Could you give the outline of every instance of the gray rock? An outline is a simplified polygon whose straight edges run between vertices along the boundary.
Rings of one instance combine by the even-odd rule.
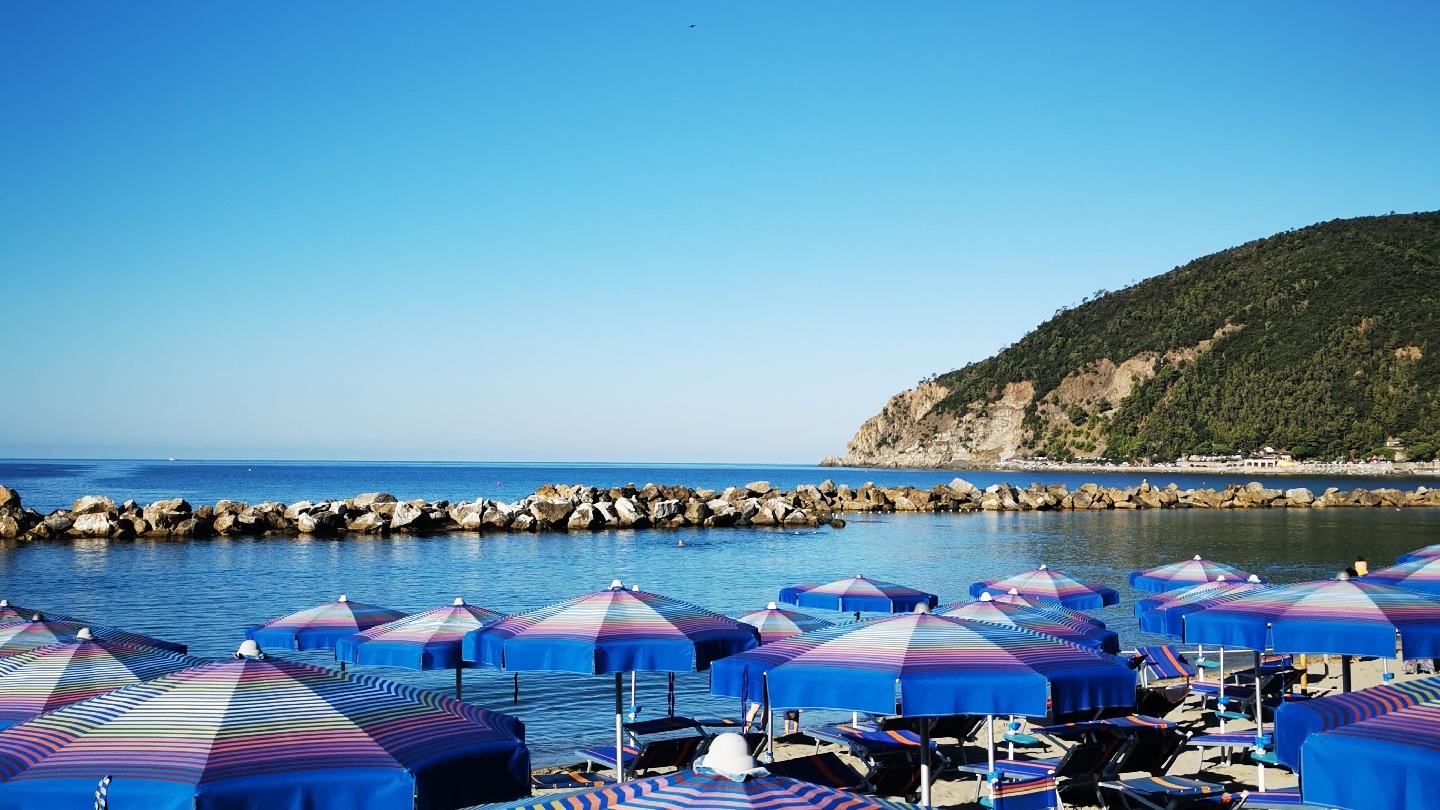
[[[1285,490],[1284,497],[1289,501],[1295,504],[1308,506],[1315,501],[1315,497],[1313,493],[1309,488],[1300,487]]]
[[[19,493],[15,490],[6,486],[0,485],[0,510],[7,509],[18,509],[22,508],[21,497]]]
[[[413,502],[395,503],[390,523],[391,530],[409,529],[413,530],[423,528],[425,512],[421,504]]]
[[[238,531],[235,513],[227,511],[217,514],[214,519],[212,526],[214,531],[220,534],[231,534]]]
[[[514,531],[529,531],[534,530],[537,526],[537,522],[533,516],[527,512],[518,512],[513,518],[510,527]]]
[[[754,481],[746,485],[745,488],[751,495],[758,496],[762,496],[768,494],[775,489],[768,481]]]
[[[182,499],[172,499],[154,502],[143,509],[142,516],[148,525],[157,529],[169,530],[191,517],[192,511],[190,504]]]
[[[289,505],[284,511],[284,515],[286,519],[293,522],[298,520],[301,514],[310,510],[316,505],[309,500],[301,500]]]
[[[615,501],[615,511],[620,527],[635,527],[643,521],[648,522],[647,517],[633,499],[626,497],[622,497]]]
[[[108,537],[118,529],[118,521],[110,515],[102,512],[88,512],[78,516],[74,521],[71,532],[79,536],[88,537]]]
[[[677,516],[683,516],[684,507],[679,500],[667,499],[652,503],[649,512],[650,521],[657,523],[668,520]]]
[[[113,501],[109,497],[89,495],[76,500],[73,504],[71,510],[72,514],[77,516],[89,514],[113,514],[117,513],[116,507]]]
[[[57,512],[45,518],[31,530],[32,534],[41,539],[55,539],[65,536],[73,526],[73,521],[67,513]]]
[[[0,538],[11,539],[19,537],[22,532],[20,522],[16,516],[16,512],[12,510],[4,510],[0,512]]]
[[[360,509],[369,509],[376,504],[385,503],[397,503],[397,498],[392,494],[381,492],[367,492],[356,496],[352,501],[353,505]]]
[[[569,530],[589,530],[603,527],[605,522],[603,515],[599,512],[591,502],[580,502],[569,515],[566,526]]]
[[[347,531],[359,534],[374,534],[384,532],[389,525],[384,517],[372,512],[365,512],[346,524]]]
[[[542,528],[557,527],[565,524],[572,510],[572,505],[568,499],[538,499],[530,504],[529,513],[538,523]]]

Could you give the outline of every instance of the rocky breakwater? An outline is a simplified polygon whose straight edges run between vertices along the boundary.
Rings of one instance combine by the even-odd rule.
[[[1328,489],[1318,495],[1306,488],[1273,489],[1257,482],[1220,489],[1179,489],[1176,485],[1117,488],[1088,483],[1072,490],[1061,484],[1032,484],[1024,489],[1001,483],[981,489],[960,478],[929,488],[836,485],[832,480],[783,492],[763,480],[721,491],[654,484],[605,488],[580,485],[546,485],[521,500],[510,502],[480,498],[472,501],[402,501],[387,493],[372,492],[341,500],[248,503],[229,499],[195,506],[180,498],[144,505],[91,494],[47,515],[23,507],[19,492],[0,485],[0,539],[55,540],[66,538],[183,538],[222,535],[308,535],[322,537],[399,533],[478,532],[545,532],[651,528],[845,525],[837,514],[861,512],[942,512],[1128,509],[1386,508],[1440,507],[1440,489]]]

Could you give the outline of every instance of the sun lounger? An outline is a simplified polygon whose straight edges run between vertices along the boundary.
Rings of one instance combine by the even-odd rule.
[[[1191,808],[1238,808],[1246,804],[1246,795],[1242,792],[1227,791],[1223,786],[1197,780],[1168,776],[1149,776],[1105,781],[1100,784],[1100,788],[1117,792],[1124,806],[1132,808],[1138,806],[1155,810],[1187,810]]]
[[[706,738],[699,736],[684,736],[646,741],[637,746],[622,746],[622,756],[626,773],[640,774],[660,768],[685,768],[694,759]],[[576,752],[590,765],[598,764],[612,769],[616,767],[614,760],[614,747],[601,745]]]
[[[765,766],[770,773],[810,783],[838,789],[857,791],[865,790],[868,786],[862,774],[843,760],[834,752],[824,752],[808,756],[771,763]]]
[[[1020,781],[1005,781],[992,777],[990,795],[981,799],[981,805],[995,810],[1055,810],[1062,807],[1054,778],[1050,776]]]
[[[592,788],[615,783],[613,778],[597,772],[575,768],[560,772],[545,774],[531,774],[531,783],[533,788],[544,790],[578,790]]]
[[[1142,673],[1147,683],[1151,681],[1188,680],[1196,676],[1198,670],[1175,647],[1168,645],[1156,645],[1139,648],[1136,653],[1144,658]]]

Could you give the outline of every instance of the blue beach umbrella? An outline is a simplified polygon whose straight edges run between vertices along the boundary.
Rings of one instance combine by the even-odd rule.
[[[802,633],[833,626],[833,622],[796,611],[782,609],[772,601],[765,609],[747,613],[737,617],[740,622],[756,627],[762,644],[791,637]]]
[[[1183,635],[1184,617],[1188,615],[1249,593],[1271,587],[1257,580],[1229,581],[1222,577],[1214,581],[1202,583],[1178,590],[1168,591],[1153,597],[1138,600],[1135,604],[1135,612],[1140,628],[1144,632],[1179,638]]]
[[[1120,649],[1118,634],[1114,631],[1083,622],[1066,620],[1050,612],[1026,606],[1000,601],[987,592],[975,600],[943,606],[934,611],[936,615],[1014,626],[1054,636],[1079,645],[1095,648],[1116,655]]]
[[[1131,572],[1128,583],[1137,590],[1154,593],[1161,593],[1221,579],[1233,581],[1245,581],[1253,575],[1234,566],[1205,559],[1197,554],[1191,559]],[[1262,578],[1257,578],[1258,582],[1267,582]]]
[[[462,658],[462,641],[467,633],[503,618],[506,614],[466,604],[462,598],[457,597],[452,604],[410,615],[345,637],[336,642],[336,659],[342,663],[393,666],[419,670],[454,669],[456,697],[462,696],[462,670],[474,666]]]
[[[938,605],[938,596],[914,588],[857,575],[821,585],[800,585],[783,588],[779,594],[779,601],[803,607],[853,612],[907,613],[922,605],[933,608]]]
[[[1077,580],[1044,564],[1035,569],[1007,577],[976,582],[970,586],[970,595],[976,597],[987,592],[997,596],[1013,591],[1023,596],[1057,603],[1065,607],[1077,610],[1092,610],[1119,603],[1120,599],[1118,592],[1110,588]]]
[[[1300,748],[1303,800],[1316,806],[1354,808],[1406,808],[1410,810],[1440,810],[1440,790],[1435,789],[1440,777],[1440,702],[1419,704],[1309,735]]]
[[[712,693],[788,708],[820,708],[922,717],[961,714],[1043,716],[1112,707],[1132,707],[1136,696],[1136,674],[1124,661],[1107,653],[1020,628],[919,612],[815,631],[776,642],[716,662],[712,668]],[[928,805],[928,778],[922,775],[923,803]],[[928,723],[922,723],[922,751],[928,744]]]
[[[625,586],[617,579],[605,590],[586,594],[530,612],[510,616],[465,635],[462,654],[467,661],[514,671],[554,671],[584,674],[614,674],[615,684],[615,755],[618,779],[625,780],[623,752],[623,674],[639,671],[692,672],[707,669],[714,660],[758,646],[758,631],[752,626],[685,602]]]
[[[333,649],[340,639],[385,623],[404,618],[403,612],[350,600],[343,593],[337,600],[273,619],[246,629],[246,638],[253,640],[264,648],[305,650],[316,649]]]
[[[1433,544],[1412,551],[1397,557],[1397,564],[1404,564],[1418,560],[1440,558],[1440,544]]]
[[[1384,569],[1370,572],[1358,578],[1358,581],[1385,584],[1435,595],[1440,595],[1440,557],[1422,557]]]

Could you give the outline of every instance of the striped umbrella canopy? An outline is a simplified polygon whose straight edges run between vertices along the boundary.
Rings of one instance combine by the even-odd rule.
[[[1419,591],[1434,595],[1440,595],[1440,557],[1421,558],[1369,573],[1359,578],[1359,581],[1383,584]]]
[[[340,639],[376,626],[404,618],[404,612],[350,600],[343,594],[335,601],[283,616],[246,629],[245,636],[265,648],[288,648],[298,650],[333,648]]]
[[[1114,631],[1086,623],[1066,620],[1053,613],[1031,607],[998,601],[988,593],[984,593],[976,600],[943,606],[936,611],[936,615],[1014,626],[1057,637],[1076,644],[1114,654],[1119,652],[1118,634]]]
[[[1078,581],[1044,564],[1036,569],[1000,579],[986,580],[973,583],[969,591],[975,598],[985,591],[997,595],[1006,593],[1012,589],[1024,596],[1054,601],[1066,607],[1079,610],[1097,609],[1120,602],[1118,592],[1110,588]]]
[[[26,620],[37,614],[44,614],[56,619],[69,617],[62,616],[33,609],[12,605],[8,599],[0,599],[0,622],[8,622],[18,620]]]
[[[1141,631],[1178,638],[1183,634],[1184,617],[1199,610],[1205,609],[1245,594],[1271,587],[1257,579],[1232,582],[1222,577],[1212,582],[1203,583],[1136,601],[1135,611]]]
[[[187,646],[115,628],[91,624],[68,618],[46,618],[41,614],[33,614],[29,620],[14,620],[0,623],[0,658],[52,644],[74,641],[81,629],[88,629],[93,639],[133,643],[181,653],[187,652]]]
[[[871,579],[861,575],[820,585],[800,585],[783,588],[779,594],[779,601],[797,606],[851,612],[906,613],[923,604],[930,608],[938,606],[938,596],[899,584]]]
[[[693,672],[705,669],[713,660],[757,646],[759,632],[752,626],[677,599],[623,587],[617,579],[608,589],[587,594],[529,612],[507,617],[465,636],[462,652],[466,661],[520,671],[561,671],[588,674],[602,674],[647,671]]]
[[[1185,616],[1182,636],[1187,642],[1227,646],[1259,651],[1269,648],[1279,652],[1373,655],[1388,659],[1396,656],[1398,638],[1405,658],[1431,658],[1440,656],[1440,598],[1409,590],[1357,580],[1337,579],[1297,583],[1253,591]]]
[[[1138,590],[1154,593],[1162,593],[1216,580],[1222,578],[1233,581],[1247,580],[1253,575],[1234,566],[1205,559],[1196,554],[1192,559],[1167,564],[1129,573],[1129,584]],[[1256,578],[1261,582],[1269,582],[1261,578]]]
[[[992,594],[992,598],[999,602],[1029,607],[1049,613],[1067,621],[1083,623],[1103,629],[1107,627],[1105,622],[1081,611],[1066,607],[1055,601],[1023,596],[1016,589],[1012,588],[1002,594]]]
[[[712,668],[712,693],[759,702],[767,689],[771,705],[789,708],[822,708],[920,716],[961,714],[1042,716],[1134,704],[1136,673],[1116,656],[1018,627],[919,613],[913,613],[815,631],[773,643],[716,662]]]
[[[1440,544],[1433,544],[1412,551],[1397,557],[1397,564],[1403,564],[1423,559],[1428,559],[1440,557]]]
[[[686,602],[624,586],[616,579],[607,589],[583,595],[522,614],[513,615],[466,635],[463,646],[465,660],[515,671],[559,671],[586,674],[613,674],[615,690],[615,759],[622,763],[624,702],[623,673],[641,671],[693,672],[706,669],[716,659],[753,648],[760,642],[757,628]],[[616,774],[624,781],[624,767]]]
[[[832,622],[800,612],[779,608],[776,603],[770,602],[765,609],[751,612],[740,616],[739,621],[757,628],[762,644],[791,637],[806,632],[832,626]]]
[[[531,803],[511,805],[518,810],[599,810],[606,808],[629,810],[679,810],[686,808],[713,810],[717,808],[754,808],[761,810],[900,810],[917,806],[855,794],[784,777],[763,773],[740,779],[701,770],[687,770],[589,790],[554,796]]]
[[[149,646],[120,641],[94,640],[87,629],[80,629],[75,640],[37,648],[0,659],[0,729],[67,705],[137,683],[203,663],[201,659]]]
[[[337,661],[355,664],[386,665],[422,670],[467,668],[472,665],[461,656],[462,640],[467,633],[504,618],[506,614],[467,604],[458,596],[452,604],[435,608],[371,627],[338,640],[335,645]]]
[[[244,657],[199,665],[59,709],[0,732],[0,807],[88,807],[103,777],[110,777],[106,798],[109,810],[255,810],[304,807],[309,810],[446,808],[518,798],[528,793],[529,758],[520,721],[434,693],[380,679],[295,662]]]
[[[1386,683],[1354,692],[1331,695],[1311,700],[1285,701],[1275,711],[1274,735],[1276,757],[1283,763],[1298,772],[1301,766],[1301,746],[1312,734],[1365,720],[1422,703],[1440,702],[1440,676],[1415,680]]]
[[[1300,747],[1303,799],[1313,806],[1353,808],[1406,808],[1410,810],[1437,810],[1440,806],[1440,792],[1435,789],[1440,773],[1440,702],[1422,703],[1310,735]]]

